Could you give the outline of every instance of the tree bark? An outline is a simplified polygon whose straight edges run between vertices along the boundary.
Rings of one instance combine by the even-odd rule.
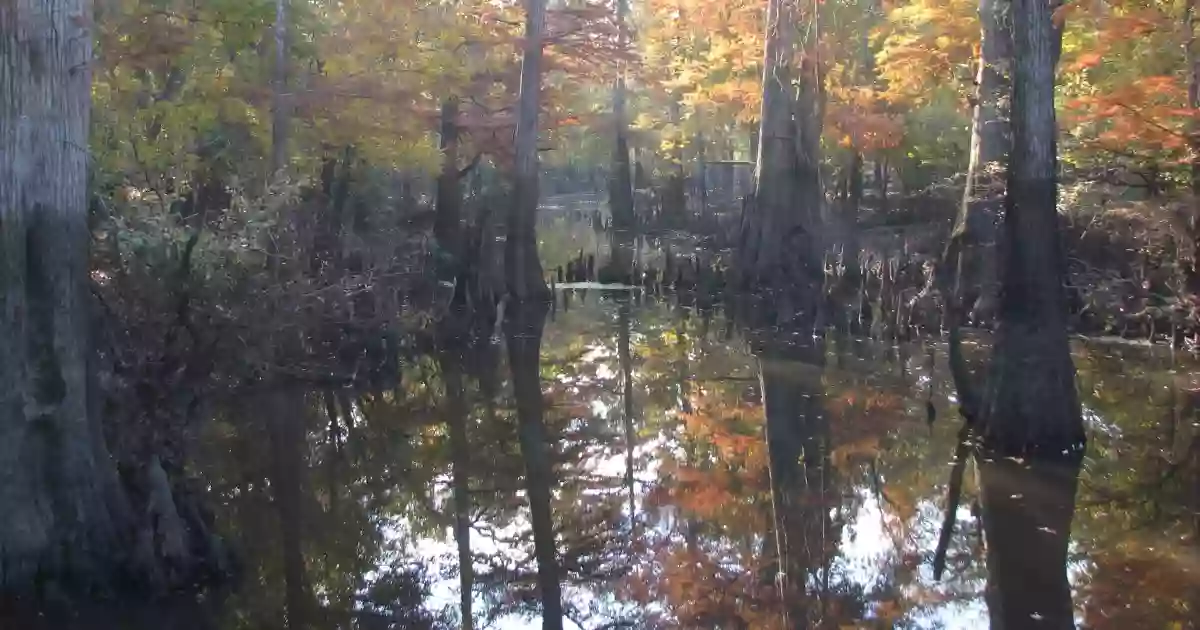
[[[289,68],[288,25],[288,0],[275,0],[275,18],[273,29],[275,52],[275,59],[272,82],[272,121],[271,176],[278,176],[281,170],[286,166],[289,116],[288,111],[288,78]]]
[[[609,185],[609,202],[614,228],[626,230],[632,229],[636,220],[634,212],[633,187],[628,139],[627,90],[625,71],[621,66],[613,91],[613,112],[615,132],[613,157]],[[628,0],[617,0],[616,15],[620,47],[626,47],[629,42],[627,22],[629,11]]]
[[[758,291],[774,293],[777,321],[791,321],[798,316],[815,322],[823,282],[821,225],[823,195],[820,182],[819,157],[821,126],[821,85],[817,54],[817,6],[798,7],[798,0],[768,0],[760,134],[755,175],[755,192],[747,239],[739,252],[742,283]],[[797,52],[804,54],[797,68]]]
[[[98,417],[89,413],[88,242],[86,195],[92,52],[91,24],[92,4],[89,0],[9,0],[0,4],[0,331],[0,501],[5,515],[0,520],[0,592],[33,594],[38,580],[64,587],[103,587],[115,574],[118,535],[117,482]]]
[[[442,153],[442,168],[437,181],[437,201],[434,234],[440,248],[449,255],[456,269],[461,263],[463,255],[461,218],[462,192],[460,186],[461,178],[458,165],[458,152],[459,130],[457,120],[459,112],[459,99],[452,96],[443,101],[441,108],[440,133],[440,149]]]
[[[538,150],[537,146],[541,72],[545,18],[545,0],[527,0],[525,32],[518,104],[518,119],[515,137],[514,198],[509,208],[505,263],[509,295],[518,302],[547,301],[549,294],[543,276],[537,248],[536,221],[539,198],[538,184],[539,170]]]
[[[1200,295],[1200,125],[1193,117],[1192,127],[1188,130],[1191,152],[1190,177],[1189,186],[1192,197],[1192,211],[1189,224],[1192,247],[1192,259],[1185,275],[1188,290],[1194,295]],[[1198,44],[1195,30],[1196,12],[1196,0],[1187,0],[1184,13],[1185,47],[1185,54],[1188,76],[1188,107],[1195,111],[1200,111],[1200,53],[1197,49]]]
[[[952,235],[954,258],[945,260],[947,278],[953,273],[954,281],[944,283],[944,291],[953,291],[962,308],[973,312],[975,323],[987,322],[992,317],[999,291],[996,264],[997,225],[1003,213],[1010,142],[1009,107],[1010,84],[1009,74],[1012,63],[1012,43],[1011,18],[1008,14],[1009,3],[998,0],[980,0],[978,10],[981,26],[981,47],[976,81],[977,85],[973,110],[970,156],[964,196]]]
[[[518,413],[519,439],[526,469],[526,488],[529,499],[543,615],[542,630],[563,630],[563,614],[556,539],[551,505],[553,472],[543,415],[544,405],[539,374],[540,346],[547,306],[546,302],[516,302],[509,307],[510,312],[506,320],[506,334]]]
[[[980,433],[985,450],[1004,456],[1038,456],[1057,460],[1081,457],[1085,439],[1066,329],[1065,264],[1056,205],[1056,125],[1054,103],[1055,59],[1059,35],[1052,24],[1050,4],[1037,0],[1016,0],[1013,5],[1014,60],[1012,114],[1013,141],[1006,199],[1002,248],[1003,269],[999,319]]]

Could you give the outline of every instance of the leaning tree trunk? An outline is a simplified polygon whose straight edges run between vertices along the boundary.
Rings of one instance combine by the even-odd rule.
[[[1066,329],[1065,265],[1056,206],[1056,128],[1054,96],[1054,76],[1058,34],[1052,25],[1050,5],[1036,0],[1014,1],[1015,65],[1013,75],[1012,129],[1013,141],[1004,219],[1002,289],[996,342],[991,364],[981,432],[985,447],[1004,455],[1023,456],[1035,454],[1061,459],[1064,453],[1075,454],[1082,451],[1084,435]]]
[[[996,242],[998,222],[1003,213],[1010,138],[1009,117],[1009,72],[1012,60],[1011,18],[1007,13],[1008,3],[997,0],[980,0],[978,9],[982,33],[976,96],[973,114],[970,158],[964,196],[949,247],[946,272],[955,274],[954,282],[946,282],[945,291],[954,293],[954,301],[966,309],[971,309],[975,323],[989,321],[994,313],[999,290],[996,266]]]
[[[545,18],[545,0],[527,0],[525,35],[518,104],[518,118],[515,136],[515,154],[513,199],[509,208],[505,266],[509,296],[517,302],[546,301],[548,295],[537,250],[536,221],[539,198],[538,181],[539,171],[538,148],[538,122],[540,102],[540,86]]]
[[[116,569],[119,513],[114,508],[119,489],[98,418],[89,413],[88,263],[87,170],[92,48],[90,25],[92,4],[89,0],[7,0],[0,4],[0,385],[0,544],[0,592],[30,592],[44,578],[61,586],[104,586]]]
[[[742,283],[759,293],[772,294],[776,321],[795,321],[797,317],[815,323],[823,282],[820,225],[823,196],[820,183],[819,158],[821,126],[821,83],[817,55],[817,18],[815,4],[801,8],[797,0],[768,0],[760,137],[756,162],[754,203],[748,219],[748,230],[739,252]],[[804,54],[798,68],[795,60],[798,52]]]

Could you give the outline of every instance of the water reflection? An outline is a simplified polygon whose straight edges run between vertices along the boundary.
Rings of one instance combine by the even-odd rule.
[[[594,289],[560,289],[556,310],[509,305],[500,337],[448,316],[430,349],[404,364],[396,381],[364,391],[330,387],[265,391],[218,412],[204,435],[197,470],[213,497],[215,526],[229,538],[241,562],[236,589],[129,619],[98,615],[42,619],[20,627],[182,627],[218,630],[384,628],[963,628],[986,627],[1191,628],[1200,616],[1200,560],[1195,543],[1200,524],[1200,381],[1194,365],[1141,348],[1082,342],[1074,350],[1092,448],[1080,469],[1041,469],[1010,460],[968,464],[941,579],[932,574],[958,428],[944,347],[939,343],[885,344],[862,339],[775,337],[744,339],[716,307],[697,310],[662,296]],[[598,270],[624,279],[663,249],[625,237],[609,242],[562,211],[546,217],[546,268],[564,266],[582,250],[596,254]],[[682,265],[695,245],[676,241],[671,248]]]

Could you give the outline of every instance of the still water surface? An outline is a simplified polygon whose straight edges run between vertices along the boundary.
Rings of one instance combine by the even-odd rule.
[[[702,312],[665,299],[592,289],[571,291],[548,316],[541,344],[540,373],[556,480],[552,496],[568,628],[860,628],[980,628],[989,625],[987,590],[990,576],[978,469],[969,464],[943,576],[936,580],[931,566],[940,533],[958,427],[943,343],[932,341],[897,344],[861,339],[826,339],[823,364],[763,350],[756,355],[719,311]],[[475,628],[540,628],[534,557],[508,356],[498,338],[456,358],[465,376],[460,396],[447,393],[443,356],[404,365],[401,384],[384,392],[298,391],[291,394],[289,431],[269,418],[281,411],[252,402],[223,411],[206,430],[196,471],[217,499],[215,519],[241,558],[239,586],[189,619],[195,626],[225,630],[272,628],[458,628],[460,605],[448,415],[465,406],[470,447],[459,463],[470,476]],[[1089,628],[1196,628],[1200,615],[1200,559],[1196,540],[1200,499],[1200,381],[1190,360],[1148,347],[1079,340],[1074,352],[1091,440],[1079,479],[1066,564],[1076,624]],[[587,224],[592,207],[549,205],[541,225],[545,265],[550,270],[582,251],[605,251],[604,237]],[[790,432],[799,474],[773,480],[766,429],[771,414]],[[784,563],[773,514],[783,503],[794,508]],[[802,601],[780,597],[779,567],[803,576]],[[1019,541],[1005,541],[1004,555],[1034,553]],[[1027,558],[1029,571],[1055,571],[1036,558]],[[644,243],[639,256],[658,256],[658,246]],[[1009,487],[1015,495],[1039,488]]]

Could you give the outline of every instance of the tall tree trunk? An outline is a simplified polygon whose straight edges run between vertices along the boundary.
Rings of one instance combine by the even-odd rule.
[[[288,111],[288,75],[289,69],[288,24],[288,0],[275,0],[275,19],[273,27],[275,58],[272,83],[272,121],[271,176],[276,176],[286,166],[289,116]]]
[[[742,283],[759,291],[773,293],[776,321],[793,321],[797,316],[815,322],[822,284],[821,206],[823,201],[819,169],[819,152],[821,128],[821,82],[819,70],[816,4],[800,8],[798,0],[768,0],[760,134],[755,176],[755,192],[748,237],[739,251]],[[798,68],[794,60],[799,52],[804,54]]]
[[[539,198],[538,122],[540,103],[540,87],[545,17],[545,0],[526,0],[526,19],[518,105],[518,117],[515,137],[514,198],[509,208],[505,263],[509,296],[518,302],[535,301],[547,301],[548,296],[537,248],[536,221]]]
[[[88,258],[87,171],[92,49],[91,24],[92,4],[89,0],[7,0],[0,4],[0,335],[0,497],[4,515],[0,520],[0,593],[31,593],[39,581],[66,587],[105,587],[115,574],[119,536],[118,487],[98,416],[89,412]]]
[[[621,66],[613,91],[613,112],[615,133],[614,140],[614,149],[609,186],[609,203],[614,227],[618,229],[631,229],[635,222],[632,175],[628,142],[627,93],[625,70]],[[623,47],[629,44],[627,21],[629,10],[628,0],[617,0],[616,17],[619,34],[619,44]]]
[[[1192,260],[1185,279],[1189,291],[1194,295],[1200,295],[1200,124],[1193,119],[1192,127],[1188,131],[1191,154],[1190,189],[1193,197],[1192,204],[1192,211],[1189,223],[1192,243]],[[1185,52],[1188,75],[1188,107],[1195,111],[1200,111],[1200,52],[1195,29],[1196,15],[1196,0],[1187,0],[1184,16],[1185,40]]]
[[[542,630],[561,630],[564,626],[556,538],[551,505],[553,472],[543,415],[544,404],[539,373],[540,346],[547,306],[546,302],[516,302],[509,306],[510,312],[506,319],[506,332],[519,426],[519,439],[526,469],[526,488],[529,499],[543,615]]]
[[[940,289],[964,309],[974,310],[976,321],[989,320],[994,312],[999,290],[996,265],[997,225],[1003,213],[1009,148],[1011,144],[1009,119],[1010,71],[1013,51],[1009,3],[998,0],[980,0],[978,9],[982,36],[973,112],[970,157],[964,196],[943,264],[944,269],[937,271],[947,276]]]
[[[709,214],[708,207],[708,183],[706,157],[706,140],[703,132],[697,131],[693,139],[696,149],[696,180],[695,185],[699,208],[699,215],[704,218],[707,218]]]
[[[1038,0],[1015,0],[1012,5],[1014,55],[1011,119],[1013,139],[1004,217],[1000,311],[980,430],[980,451],[989,571],[989,605],[995,628],[1073,628],[1065,564],[1076,481],[1086,441],[1066,330],[1065,265],[1056,206],[1056,127],[1054,103],[1055,64],[1061,35],[1053,25],[1051,4]]]
[[[458,126],[459,104],[458,98],[452,96],[443,101],[441,108],[440,133],[440,149],[442,153],[442,167],[437,182],[437,201],[434,234],[439,246],[454,262],[453,266],[457,268],[463,258],[461,217],[462,197],[458,159],[459,130]]]
[[[995,348],[992,359],[981,434],[984,446],[991,452],[1019,457],[1035,455],[1056,459],[1081,455],[1085,439],[1066,329],[1065,264],[1056,205],[1056,125],[1054,103],[1055,60],[1058,34],[1052,23],[1050,4],[1036,0],[1016,0],[1014,4],[1015,65],[1013,75],[1012,122],[1013,142],[1004,220],[1002,295]]]

